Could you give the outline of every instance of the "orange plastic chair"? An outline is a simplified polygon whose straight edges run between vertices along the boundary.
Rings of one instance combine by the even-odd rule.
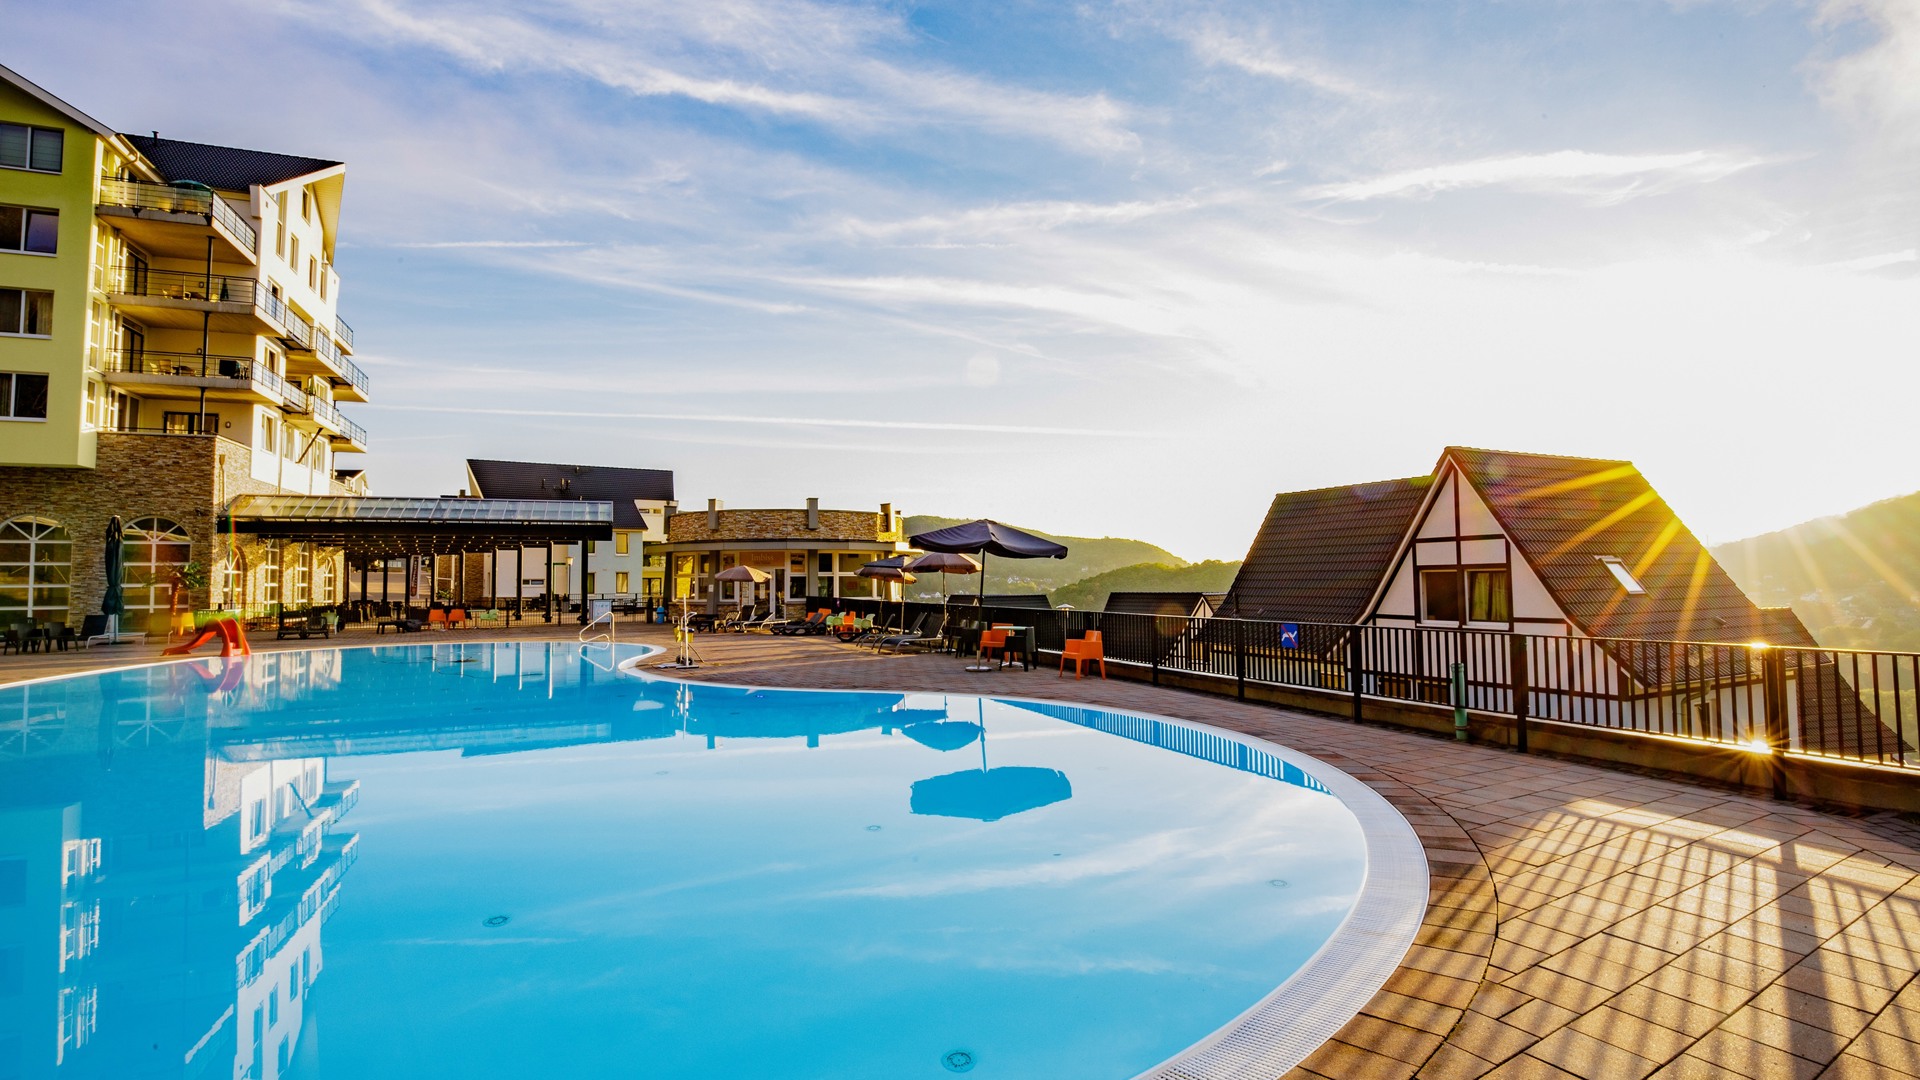
[[[991,653],[1000,652],[1003,665],[1005,661],[1005,652],[1008,634],[1006,630],[996,629],[988,629],[981,632],[979,647],[979,656],[982,662],[990,658]]]
[[[1061,656],[1060,674],[1063,675],[1066,663],[1071,660],[1075,664],[1076,679],[1081,679],[1084,665],[1090,662],[1097,662],[1101,678],[1106,679],[1102,635],[1101,631],[1087,631],[1082,639],[1065,641]]]
[[[467,611],[463,608],[456,608],[451,611],[447,617],[447,621],[450,626],[455,625],[465,625],[468,621],[468,616]]]
[[[448,623],[448,614],[444,609],[434,608],[429,610],[428,617],[428,625],[430,629],[437,625],[439,629],[446,630]]]

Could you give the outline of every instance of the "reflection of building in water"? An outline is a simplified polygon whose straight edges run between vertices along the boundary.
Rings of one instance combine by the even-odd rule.
[[[230,680],[218,662],[152,668],[115,684],[126,691],[107,695],[97,679],[66,680],[0,690],[0,1077],[277,1077],[293,1061],[306,1020],[305,1002],[322,965],[320,928],[338,902],[340,878],[353,861],[356,838],[336,828],[357,797],[357,782],[329,783],[323,758],[222,762],[208,747],[209,712],[232,703],[270,701],[283,694],[288,677],[300,688],[337,680],[338,654],[314,653],[289,663],[250,665]]]

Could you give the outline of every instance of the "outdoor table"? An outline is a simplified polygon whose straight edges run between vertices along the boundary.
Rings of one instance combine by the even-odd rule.
[[[1003,668],[1017,654],[1023,671],[1032,671],[1034,628],[1030,626],[1009,626],[1001,628],[1007,632],[1007,644],[1002,653],[1002,664]]]

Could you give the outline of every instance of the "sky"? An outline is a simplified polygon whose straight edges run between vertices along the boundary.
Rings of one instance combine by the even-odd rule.
[[[682,505],[870,507],[1010,521],[1064,534],[1145,538],[1189,559],[1242,557],[1274,492],[1424,474],[1448,444],[1633,460],[1699,536],[1724,542],[1920,488],[1920,0],[1508,0],[1504,2],[817,3],[806,0],[302,0],[36,3],[8,0],[5,64],[120,130],[345,160],[349,169],[336,267],[375,401],[345,409],[371,430],[368,470],[376,495],[456,492],[469,455],[672,469]]]

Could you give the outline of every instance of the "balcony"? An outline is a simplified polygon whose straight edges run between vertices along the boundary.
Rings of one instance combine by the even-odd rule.
[[[366,432],[364,427],[343,416],[332,403],[320,397],[308,395],[308,412],[325,428],[334,433],[336,446],[344,442],[363,450],[366,445]]]
[[[141,387],[144,396],[197,397],[201,390],[207,391],[209,400],[247,400],[262,399],[291,411],[305,411],[308,396],[267,366],[249,357],[143,350],[116,350],[102,356],[95,366],[106,373],[109,384]]]
[[[335,323],[335,335],[344,346],[347,351],[351,351],[354,347],[354,332],[351,326],[336,316]]]
[[[352,400],[365,401],[369,398],[369,379],[365,372],[344,354],[335,342],[326,334],[315,329],[311,336],[312,346],[306,350],[315,354],[330,371],[331,380],[341,383],[351,391],[346,395]]]
[[[254,262],[258,251],[257,232],[250,222],[210,188],[193,184],[164,184],[105,177],[101,179],[96,212],[120,219],[120,230],[152,256],[167,258],[205,257],[208,236],[224,242],[241,261]]]

